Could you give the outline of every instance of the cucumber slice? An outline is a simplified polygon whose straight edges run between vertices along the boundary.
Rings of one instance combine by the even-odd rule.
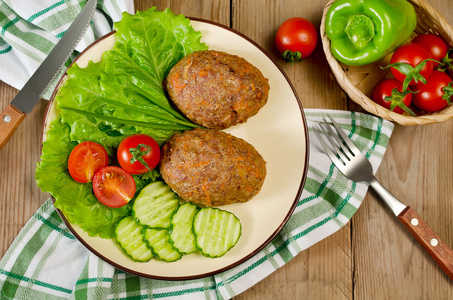
[[[172,262],[178,260],[182,257],[182,254],[177,251],[169,242],[169,232],[165,229],[158,229],[146,228],[143,233],[144,235],[145,241],[149,247],[153,249],[153,252],[156,254],[157,258],[167,262]]]
[[[195,215],[193,225],[193,230],[196,237],[197,245],[203,255],[209,257],[214,258],[222,256],[232,248],[237,242],[241,234],[241,224],[238,218],[232,213],[216,208],[208,207],[210,208],[201,208]]]
[[[133,216],[143,225],[153,228],[169,228],[170,226],[171,218],[175,211],[179,206],[179,197],[164,183],[160,181],[156,181],[145,186],[140,192],[133,204],[132,211],[133,209]]]
[[[143,240],[142,232],[143,228],[138,222],[136,222],[132,216],[127,216],[120,220],[117,224],[115,228],[114,234],[114,238],[117,244],[123,251],[127,255],[135,261],[141,262],[145,262],[150,260],[153,258],[153,254],[146,244]]]
[[[200,208],[196,205],[188,202],[179,207],[175,214],[173,216],[171,221],[170,238],[170,242],[180,253],[185,254],[189,254],[197,251],[196,240],[192,230],[193,218]]]

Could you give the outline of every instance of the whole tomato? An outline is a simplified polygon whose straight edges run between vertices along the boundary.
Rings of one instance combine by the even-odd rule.
[[[294,17],[283,22],[277,31],[275,39],[276,46],[286,62],[296,62],[312,54],[318,42],[318,35],[317,30],[313,24],[307,19],[299,17]]]
[[[393,54],[391,58],[391,72],[396,79],[404,83],[404,85],[414,85],[421,84],[428,79],[432,72],[433,66],[433,62],[429,60],[431,57],[430,53],[425,48],[418,44],[414,43],[409,43],[398,48]]]
[[[402,114],[406,111],[412,114],[414,113],[407,110],[412,101],[412,95],[410,91],[402,93],[403,88],[403,84],[399,81],[393,78],[382,80],[375,88],[373,95],[373,101],[382,106],[398,114]]]
[[[448,50],[448,46],[443,40],[443,39],[436,35],[432,34],[423,34],[415,37],[411,42],[418,44],[422,46],[430,52],[431,58],[441,62],[443,58],[447,55]],[[433,62],[433,68],[437,68],[440,64],[436,62]]]
[[[156,167],[160,160],[160,148],[156,141],[150,136],[143,134],[135,134],[124,139],[120,144],[117,151],[118,162],[125,171],[131,174],[142,174],[152,170]]]
[[[426,84],[418,85],[412,88],[414,92],[413,101],[414,105],[424,111],[431,112],[439,111],[444,108],[448,105],[453,94],[453,88],[451,87],[452,79],[445,73],[440,71],[434,70],[428,80]]]

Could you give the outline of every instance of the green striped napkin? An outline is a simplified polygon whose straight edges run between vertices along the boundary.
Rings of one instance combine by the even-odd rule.
[[[0,80],[20,90],[60,39],[86,3],[86,0],[0,0]],[[120,21],[123,10],[134,14],[133,0],[98,0],[97,7],[90,26],[73,53],[66,65],[89,45],[100,37],[111,31],[113,26],[113,22]],[[65,71],[63,68],[43,94],[42,98],[49,99],[58,80]]]
[[[260,252],[249,260],[230,270],[213,276],[191,281],[163,281],[144,278],[129,274],[115,268],[89,252],[72,234],[62,222],[49,200],[36,212],[20,233],[0,262],[0,299],[152,299],[156,298],[171,299],[229,299],[246,290],[285,264],[300,252],[337,231],[350,220],[360,205],[367,191],[368,185],[355,183],[347,179],[336,169],[322,149],[313,131],[317,129],[316,123],[329,112],[338,121],[358,147],[365,153],[376,171],[379,166],[387,147],[393,128],[393,123],[366,114],[343,111],[305,109],[310,137],[310,156],[307,180],[302,195],[292,216],[281,232]]]

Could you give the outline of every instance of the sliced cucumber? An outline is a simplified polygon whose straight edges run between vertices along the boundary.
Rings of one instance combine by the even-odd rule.
[[[152,248],[158,259],[168,262],[172,262],[178,260],[182,257],[182,254],[177,251],[169,242],[169,232],[165,229],[158,229],[146,228],[143,233],[144,235],[145,241],[150,248]]]
[[[171,222],[170,238],[170,242],[180,253],[185,254],[189,254],[197,251],[196,240],[192,230],[193,219],[199,208],[197,205],[187,202],[179,207],[175,214],[173,216]]]
[[[194,215],[193,230],[196,237],[197,245],[203,255],[212,258],[220,257],[230,250],[237,242],[241,234],[241,224],[238,218],[232,213],[216,208],[202,208]]]
[[[143,227],[137,222],[136,222],[132,216],[127,216],[122,219],[117,223],[114,234],[114,238],[116,242],[123,251],[125,253],[135,261],[144,262],[148,261],[153,258],[153,254],[144,241],[142,233]]]
[[[153,228],[169,228],[172,215],[173,215],[175,210],[179,207],[179,197],[164,183],[160,181],[156,181],[145,186],[140,192],[135,200],[132,208],[134,217],[143,225]]]

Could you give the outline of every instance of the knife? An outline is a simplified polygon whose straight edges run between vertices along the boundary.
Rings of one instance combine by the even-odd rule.
[[[2,149],[25,117],[25,114],[30,112],[41,98],[41,95],[57,73],[67,60],[75,47],[87,30],[96,7],[97,0],[88,0],[82,10],[60,40],[20,91],[6,108],[0,116],[0,150]]]

